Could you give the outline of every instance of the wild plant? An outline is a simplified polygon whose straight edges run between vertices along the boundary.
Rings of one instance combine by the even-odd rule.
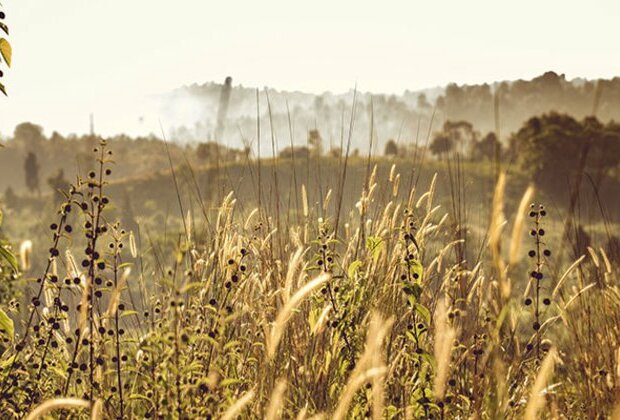
[[[178,219],[178,231],[169,225],[159,238],[140,224],[140,231],[128,232],[115,220],[109,191],[112,161],[107,142],[97,145],[95,169],[73,185],[52,224],[47,266],[26,293],[26,305],[0,314],[4,352],[0,355],[1,413],[9,418],[44,413],[71,419],[87,412],[108,418],[309,418],[505,418],[570,417],[578,412],[589,418],[610,414],[617,399],[620,317],[617,270],[604,249],[593,247],[565,268],[550,258],[552,221],[538,204],[528,209],[534,191],[528,187],[515,214],[507,253],[504,231],[509,224],[504,197],[507,178],[500,174],[489,212],[489,225],[474,261],[464,261],[474,253],[473,234],[456,233],[439,193],[440,177],[431,178],[426,192],[412,182],[409,191],[400,191],[400,175],[393,165],[385,184],[380,170],[368,164],[358,206],[347,210],[336,203],[336,220],[329,211],[330,192],[320,195],[320,206],[311,207],[305,185],[301,185],[301,217],[273,219],[268,209],[243,206],[232,191],[213,206],[200,205],[202,227],[190,209]],[[526,215],[530,215],[533,245],[530,252],[520,252]],[[521,258],[528,255],[529,280],[524,279]],[[179,207],[187,209],[178,191]]]

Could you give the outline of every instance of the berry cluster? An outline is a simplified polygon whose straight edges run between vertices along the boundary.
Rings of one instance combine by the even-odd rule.
[[[548,297],[543,297],[543,291],[548,290],[548,287],[544,287],[544,276],[543,269],[551,255],[551,251],[546,246],[544,239],[546,233],[542,223],[547,214],[545,207],[541,204],[531,203],[529,216],[532,221],[532,228],[529,235],[534,239],[534,245],[533,249],[529,250],[528,255],[533,261],[530,273],[530,280],[534,287],[528,287],[528,294],[523,303],[528,307],[533,307],[534,317],[534,321],[532,325],[534,332],[534,339],[529,342],[526,347],[529,352],[535,349],[537,358],[540,358],[542,317],[543,309],[551,304],[551,299]]]

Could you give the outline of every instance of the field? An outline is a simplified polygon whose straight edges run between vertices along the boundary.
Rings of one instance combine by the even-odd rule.
[[[66,418],[403,418],[602,418],[614,416],[620,380],[620,298],[617,250],[609,239],[618,231],[616,221],[605,216],[604,208],[580,197],[572,209],[559,199],[535,189],[517,167],[507,166],[498,174],[492,164],[362,158],[316,159],[300,162],[276,158],[204,168],[177,166],[149,177],[114,180],[113,143],[100,142],[93,153],[94,169],[78,178],[54,213],[43,204],[50,199],[31,197],[5,220],[8,233],[29,232],[39,238],[18,248],[3,247],[5,289],[0,316],[3,342],[0,359],[1,412],[7,417],[50,415]],[[588,225],[588,241],[578,234],[581,224]],[[603,214],[592,216],[592,206]]]
[[[620,420],[620,86],[619,1],[601,0],[568,5],[529,0],[503,5],[488,0],[425,2],[267,1],[141,0],[69,1],[0,0],[0,419],[309,420],[382,419],[487,420]]]

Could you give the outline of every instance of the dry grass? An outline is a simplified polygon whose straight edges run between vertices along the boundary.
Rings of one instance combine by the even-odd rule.
[[[501,175],[489,211],[488,241],[473,259],[475,245],[454,229],[459,224],[435,202],[437,179],[427,186],[411,186],[402,199],[398,191],[408,184],[395,166],[384,180],[369,164],[368,175],[357,208],[343,209],[336,229],[334,215],[340,211],[340,193],[323,190],[321,204],[309,202],[307,187],[300,185],[301,212],[292,217],[271,212],[266,201],[257,210],[230,192],[202,223],[191,210],[183,209],[183,225],[167,228],[165,241],[154,241],[152,232],[127,232],[104,216],[105,175],[109,162],[104,156],[92,187],[87,179],[70,198],[71,213],[64,206],[53,230],[53,249],[73,248],[69,262],[54,250],[40,284],[34,280],[24,310],[10,314],[18,326],[0,359],[1,411],[4,417],[38,416],[53,409],[65,409],[52,415],[81,416],[70,408],[90,409],[102,418],[361,418],[593,418],[611,416],[620,396],[620,296],[618,269],[595,245],[582,258],[555,267],[553,257],[546,256],[540,296],[549,296],[550,303],[525,305],[522,297],[533,290],[527,277],[532,266],[522,261],[529,202],[533,199],[533,189],[526,191],[516,214],[505,214],[504,198],[509,179]],[[506,235],[508,220],[513,220],[511,234]],[[64,226],[73,225],[72,235]]]

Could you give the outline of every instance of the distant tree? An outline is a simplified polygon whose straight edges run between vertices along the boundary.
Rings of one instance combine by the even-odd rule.
[[[613,120],[604,126],[600,125],[596,119],[587,117],[584,121],[584,128],[585,134],[592,142],[592,146],[589,152],[589,167],[595,176],[597,185],[601,181],[602,177],[614,168],[617,168],[620,163],[620,124]]]
[[[579,120],[592,114],[592,99],[599,96],[596,115],[603,121],[618,120],[620,109],[620,78],[616,77],[609,80],[567,80],[565,75],[552,72],[548,72],[530,80],[505,81],[493,86],[487,84],[475,85],[449,85],[436,101],[437,108],[445,112],[454,120],[460,119],[472,122],[479,130],[490,131],[495,128],[495,121],[493,117],[494,99],[497,98],[500,112],[502,112],[502,130],[507,133],[517,131],[523,122],[535,116],[554,111],[566,113]],[[600,90],[602,95],[596,94]]]
[[[25,176],[25,180],[27,188],[32,192],[37,191],[40,195],[39,178],[39,166],[36,155],[32,152],[29,152],[26,157],[24,164]]]
[[[445,110],[446,104],[446,100],[444,96],[441,96],[437,98],[436,105],[437,109],[441,110]]]
[[[496,151],[498,148],[501,153],[501,144],[498,140],[494,132],[490,132],[481,140],[474,143],[472,153],[472,159],[479,161],[484,160],[494,160]]]
[[[47,183],[53,191],[54,201],[55,205],[59,205],[63,202],[64,198],[63,192],[68,190],[70,186],[70,182],[65,179],[64,174],[64,170],[61,168],[59,168],[55,175],[51,176],[47,179]]]
[[[232,89],[232,77],[228,76],[225,80],[225,82],[222,86],[220,94],[216,126],[214,136],[215,141],[222,141],[225,130],[226,117],[227,117],[229,105]]]
[[[51,144],[55,145],[59,145],[62,144],[65,139],[62,135],[55,131],[54,131],[50,137],[50,140]]]
[[[324,95],[318,95],[314,97],[313,104],[313,110],[315,114],[316,115],[321,117],[322,116],[326,113],[327,105],[326,107],[325,99]]]
[[[546,187],[556,187],[572,180],[582,164],[585,162],[584,171],[595,174],[598,181],[611,169],[620,165],[620,125],[613,122],[603,126],[595,117],[589,117],[580,122],[568,115],[555,113],[551,113],[529,119],[510,140],[510,148],[513,155],[517,157],[523,168],[527,170],[536,182]]]
[[[417,108],[422,111],[423,111],[427,110],[431,108],[431,104],[428,101],[426,94],[422,93],[418,95],[417,100]]]
[[[308,143],[314,155],[321,156],[322,154],[322,138],[320,133],[318,129],[313,129],[308,131]]]
[[[190,142],[196,140],[196,133],[184,125],[179,127],[175,127],[171,130],[170,137],[174,140],[182,142]],[[213,134],[209,134],[206,138],[213,138]]]
[[[464,154],[465,149],[472,148],[477,141],[478,134],[474,129],[471,123],[464,121],[446,121],[444,124],[441,132],[436,133],[434,138],[430,146],[430,150],[434,155],[442,157],[452,151],[460,152]]]
[[[465,121],[455,121],[457,122],[448,121],[444,124],[443,131],[449,135],[454,142],[456,150],[464,153],[465,150],[469,149],[477,142],[479,135],[475,130],[471,122]]]
[[[340,158],[342,155],[342,148],[335,146],[333,147],[331,147],[329,151],[329,156],[333,158]]]
[[[196,155],[199,160],[204,161],[208,160],[211,156],[211,155],[214,150],[211,146],[211,143],[200,143],[196,148]]]
[[[414,158],[422,156],[426,153],[427,146],[421,146],[411,143],[406,143],[398,148],[398,156],[402,158]]]
[[[454,146],[454,142],[449,136],[444,133],[440,133],[434,137],[429,147],[432,154],[441,158],[445,157],[449,153],[453,150]]]
[[[242,151],[242,155],[243,159],[247,160],[250,158],[251,152],[251,147],[246,145],[243,149]]]
[[[18,124],[15,128],[14,133],[14,138],[15,140],[24,144],[26,150],[31,151],[38,150],[45,138],[43,135],[43,129],[41,126],[28,122]]]
[[[397,143],[393,139],[389,139],[385,146],[384,153],[385,156],[397,156],[399,152]]]
[[[300,159],[306,159],[310,154],[310,150],[305,146],[288,146],[280,151],[279,156],[285,159],[291,158]]]
[[[215,142],[210,141],[201,143],[196,147],[196,155],[199,160],[206,162],[215,162],[216,160],[223,161],[228,161],[236,159],[236,150],[230,149]]]
[[[527,170],[537,183],[551,186],[550,181],[557,178],[562,178],[557,180],[566,186],[568,176],[574,171],[583,147],[582,125],[571,116],[552,113],[529,119],[516,134],[511,137],[510,146],[523,168]]]
[[[8,186],[5,191],[4,194],[4,203],[6,204],[7,208],[11,208],[14,209],[18,207],[19,203],[19,199],[18,197],[11,186]]]

